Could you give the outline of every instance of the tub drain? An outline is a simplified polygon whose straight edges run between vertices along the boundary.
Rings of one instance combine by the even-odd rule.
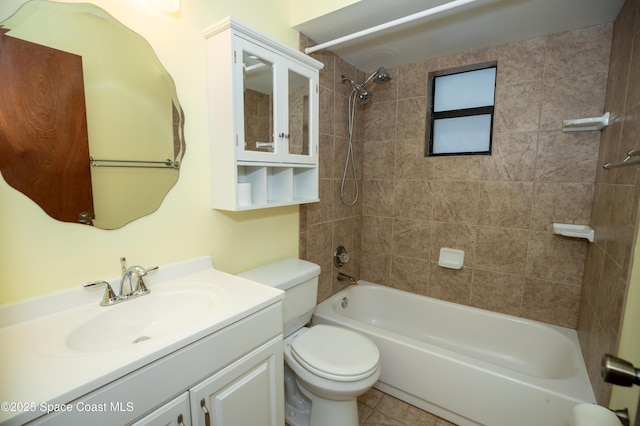
[[[146,336],[142,336],[137,338],[131,343],[135,344],[146,340],[148,340],[152,337]]]
[[[349,302],[347,297],[343,297],[341,305],[343,309],[346,309],[349,303]]]

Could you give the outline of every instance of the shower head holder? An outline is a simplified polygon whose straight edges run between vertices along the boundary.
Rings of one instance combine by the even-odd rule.
[[[355,92],[358,103],[365,103],[373,96],[372,92],[366,90],[366,86],[370,84],[372,81],[377,84],[383,84],[391,81],[392,77],[384,67],[379,67],[376,71],[371,74],[365,79],[363,83],[359,84],[352,79],[344,75],[341,75],[341,83],[349,82],[352,87],[352,94]]]

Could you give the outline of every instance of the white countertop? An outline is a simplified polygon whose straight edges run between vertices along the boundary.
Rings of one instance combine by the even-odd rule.
[[[223,288],[223,301],[210,314],[196,322],[165,336],[150,339],[125,348],[99,352],[74,352],[63,344],[65,333],[68,335],[73,327],[78,325],[78,318],[85,320],[115,307],[98,306],[104,289],[90,290],[80,288],[6,306],[0,308],[0,340],[2,344],[0,357],[0,425],[18,425],[45,414],[49,404],[65,404],[195,341],[221,329],[274,303],[283,298],[283,291],[212,269],[209,256],[163,267],[145,277],[146,286],[152,291],[170,283],[217,283]],[[52,336],[63,335],[59,345],[51,345]],[[122,303],[135,303],[136,299]],[[115,283],[119,278],[110,281]]]

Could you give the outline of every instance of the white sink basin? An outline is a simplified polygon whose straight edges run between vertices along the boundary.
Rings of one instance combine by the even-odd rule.
[[[101,307],[103,312],[80,325],[71,332],[66,340],[66,345],[74,351],[88,352],[112,350],[139,343],[155,338],[167,335],[188,327],[212,311],[220,301],[221,288],[213,285],[183,283],[178,286],[167,286],[158,288],[143,296],[108,307]]]
[[[282,291],[213,269],[211,258],[207,256],[164,266],[145,279],[149,294],[111,306],[99,306],[104,289],[98,288],[87,289],[79,285],[75,288],[14,304],[0,307],[0,341],[7,342],[7,350],[0,351],[0,401],[30,401],[66,404],[81,397],[145,366],[176,353],[281,300],[283,296]],[[26,424],[43,414],[38,405],[36,409],[17,412],[0,410],[0,425],[14,425]],[[115,277],[108,282],[117,287],[119,278]]]
[[[48,331],[38,345],[43,352],[58,352],[61,343],[65,349],[75,352],[106,352],[119,350],[190,329],[212,314],[224,299],[224,289],[220,286],[201,283],[181,283],[177,285],[167,285],[155,287],[149,294],[110,306],[95,306],[77,313],[74,317],[74,325],[68,328],[57,328],[61,333]]]

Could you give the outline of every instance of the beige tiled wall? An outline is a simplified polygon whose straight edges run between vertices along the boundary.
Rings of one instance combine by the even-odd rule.
[[[562,133],[562,119],[601,116],[604,105],[612,28],[610,24],[401,66],[389,71],[395,76],[391,83],[374,87],[374,100],[359,109],[357,156],[363,163],[357,168],[362,177],[361,200],[355,208],[342,206],[337,195],[346,149],[347,97],[350,87],[340,84],[340,74],[357,74],[344,61],[327,52],[316,56],[328,65],[321,75],[321,203],[302,208],[301,253],[320,264],[331,276],[323,277],[321,300],[340,288],[330,261],[335,245],[344,244],[358,261],[347,272],[371,281],[443,299],[575,328],[577,323],[584,263],[588,243],[551,234],[552,222],[589,224],[599,149],[599,132]],[[498,64],[492,156],[424,157],[427,73],[431,71],[493,60]],[[441,246],[465,250],[466,258],[463,270],[447,270],[436,265]]]
[[[606,25],[393,68],[394,80],[390,85],[376,87],[374,101],[358,109],[356,148],[357,167],[362,180],[360,202],[349,208],[339,202],[339,184],[346,151],[348,85],[340,84],[340,74],[365,76],[328,51],[314,54],[327,65],[321,73],[321,203],[301,207],[300,255],[322,265],[320,301],[345,286],[334,279],[338,269],[332,266],[332,252],[339,243],[346,246],[354,259],[342,272],[414,292],[576,328],[599,404],[607,404],[611,388],[599,378],[600,357],[606,352],[616,353],[638,222],[640,191],[637,167],[604,172],[602,163],[622,161],[627,150],[640,147],[640,0],[627,0],[614,26]],[[499,68],[492,156],[488,157],[424,158],[424,115],[427,73],[432,70],[497,59]],[[601,132],[561,133],[561,119],[602,115],[604,110],[612,112],[612,124]],[[551,222],[589,223],[597,230],[594,244],[552,235]],[[445,270],[436,265],[439,247],[461,248],[466,251],[465,267],[460,271]]]
[[[348,110],[348,96],[351,90],[351,84],[341,82],[341,74],[356,80],[362,79],[364,74],[340,58],[327,51],[321,51],[312,55],[326,65],[320,72],[320,133],[319,137],[320,151],[319,172],[321,202],[300,206],[300,257],[314,262],[320,265],[322,270],[319,289],[318,301],[323,300],[343,288],[346,284],[335,279],[338,269],[333,266],[333,254],[338,245],[344,245],[352,260],[338,271],[358,277],[360,265],[361,200],[352,206],[346,206],[340,200],[340,185],[346,158],[349,137],[347,116]],[[353,142],[355,151],[356,169],[358,175],[360,200],[363,192],[362,183],[363,156],[362,149],[364,112],[357,108]],[[351,167],[347,173],[348,178],[345,187],[345,198],[351,200],[355,196]],[[301,46],[305,47],[310,42],[301,35]]]
[[[628,287],[634,241],[638,227],[638,202],[640,195],[637,166],[633,167],[606,171],[598,166],[591,224],[596,230],[596,242],[588,246],[579,318],[577,328],[591,380],[599,403],[608,404],[611,387],[600,379],[600,359],[604,353],[616,354],[625,299]],[[612,48],[605,107],[612,115],[612,122],[602,133],[598,164],[622,161],[628,150],[640,147],[640,49],[640,0],[627,0],[614,25]]]
[[[600,132],[566,133],[561,132],[562,119],[598,116],[603,112],[611,38],[611,24],[431,60],[396,68],[392,85],[376,87],[374,102],[364,111],[364,177],[361,278],[447,300],[575,328],[577,322],[584,263],[587,250],[587,242],[551,234],[552,222],[589,224],[593,197]],[[424,157],[426,79],[430,71],[496,59],[498,66],[492,156]],[[436,265],[441,247],[464,249],[466,256],[463,270],[448,270]]]

